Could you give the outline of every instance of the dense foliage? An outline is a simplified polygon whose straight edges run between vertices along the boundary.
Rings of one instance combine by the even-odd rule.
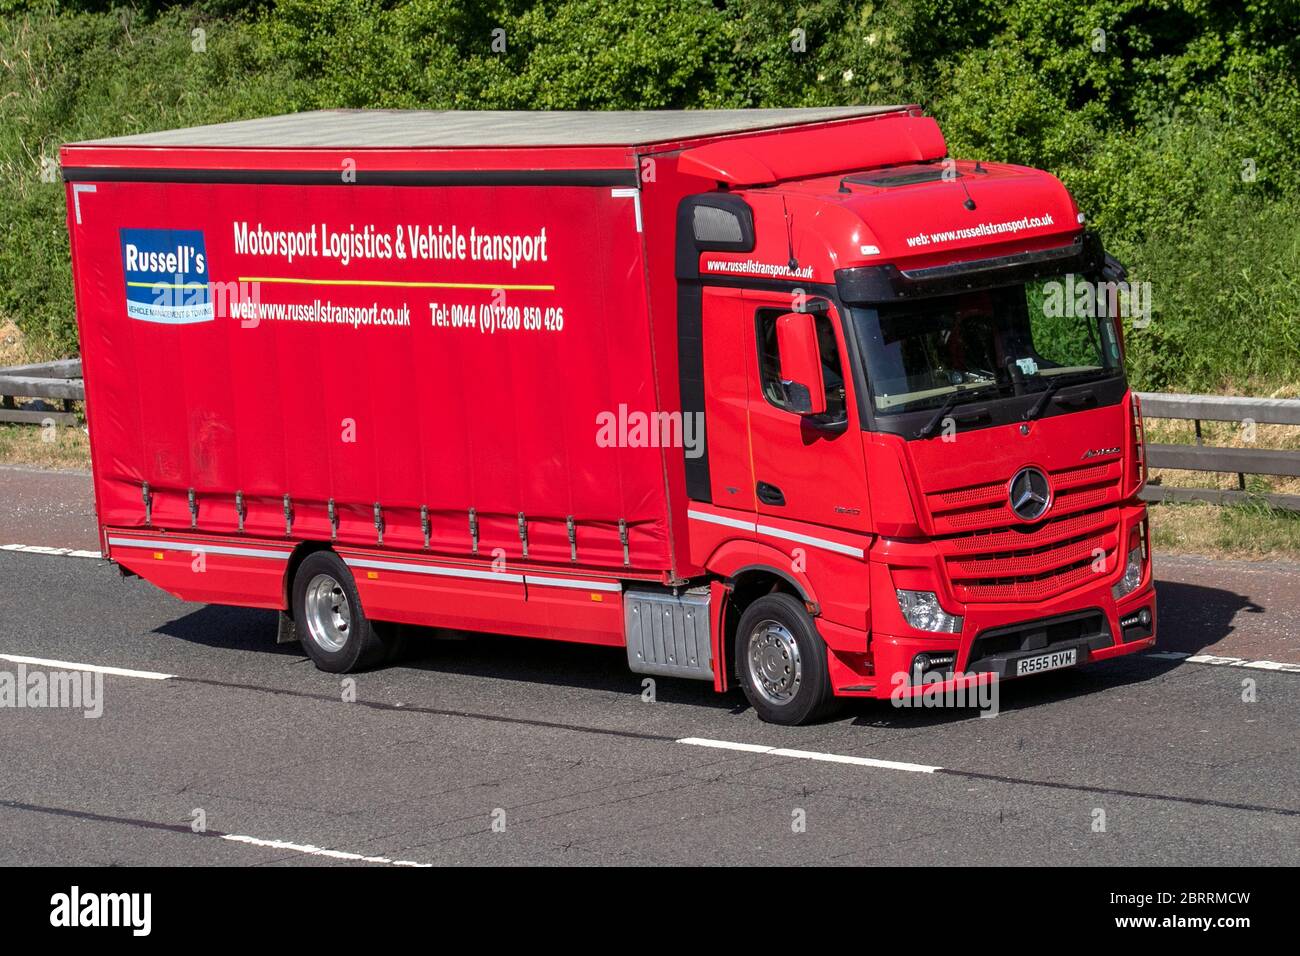
[[[892,0],[875,4],[767,0],[641,0],[633,5],[594,0],[278,0],[274,2],[106,5],[0,0],[0,318],[11,317],[50,355],[75,350],[62,192],[42,165],[64,141],[319,107],[552,108],[727,107],[919,101],[940,119],[954,154],[1040,165],[1059,174],[1134,277],[1153,282],[1154,322],[1128,333],[1132,374],[1142,387],[1265,391],[1300,380],[1300,35],[1300,5],[1292,0]]]

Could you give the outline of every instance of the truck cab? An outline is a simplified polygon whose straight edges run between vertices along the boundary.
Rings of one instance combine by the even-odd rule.
[[[820,176],[797,154],[789,157],[795,175],[763,183],[745,162],[761,150],[682,157],[681,167],[718,176],[720,191],[684,197],[677,217],[682,367],[698,362],[698,380],[683,372],[683,409],[700,412],[707,425],[707,454],[686,461],[692,558],[729,582],[731,601],[726,643],[735,677],[765,719],[793,723],[810,719],[834,697],[899,697],[1096,661],[1153,646],[1156,625],[1145,506],[1138,497],[1145,475],[1140,408],[1125,379],[1121,321],[1126,279],[1060,182],[1048,173],[1012,165],[952,160],[903,133],[904,149],[873,168]]]

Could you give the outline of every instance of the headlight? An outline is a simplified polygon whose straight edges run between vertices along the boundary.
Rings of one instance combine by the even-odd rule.
[[[1140,542],[1128,552],[1126,564],[1122,578],[1112,587],[1113,597],[1118,600],[1133,592],[1138,586],[1142,578],[1143,566],[1143,547]]]
[[[961,616],[949,614],[942,609],[935,593],[900,589],[896,589],[897,598],[901,612],[909,625],[918,630],[947,633],[960,633],[963,621]]]

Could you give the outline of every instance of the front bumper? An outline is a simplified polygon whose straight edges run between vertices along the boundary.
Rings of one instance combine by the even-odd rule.
[[[903,693],[919,693],[928,687],[911,671],[916,655],[955,652],[955,680],[948,674],[938,678],[944,683],[927,689],[942,692],[966,675],[977,674],[983,679],[1014,679],[1019,659],[1074,648],[1077,653],[1077,666],[1150,649],[1156,642],[1156,599],[1148,562],[1143,584],[1117,603],[1110,593],[1111,582],[1031,607],[1020,605],[969,605],[965,610],[963,632],[959,635],[908,636],[874,633],[871,642],[874,683],[872,697],[888,697],[903,684],[909,689]],[[1140,615],[1143,608],[1150,613],[1150,624],[1132,623],[1125,628],[1120,621]],[[921,675],[922,680],[935,681],[937,674]]]

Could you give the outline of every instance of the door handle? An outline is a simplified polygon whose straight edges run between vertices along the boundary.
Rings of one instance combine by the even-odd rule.
[[[756,485],[756,494],[759,500],[766,504],[776,506],[784,506],[786,503],[783,493],[778,487],[763,481],[759,481]]]

